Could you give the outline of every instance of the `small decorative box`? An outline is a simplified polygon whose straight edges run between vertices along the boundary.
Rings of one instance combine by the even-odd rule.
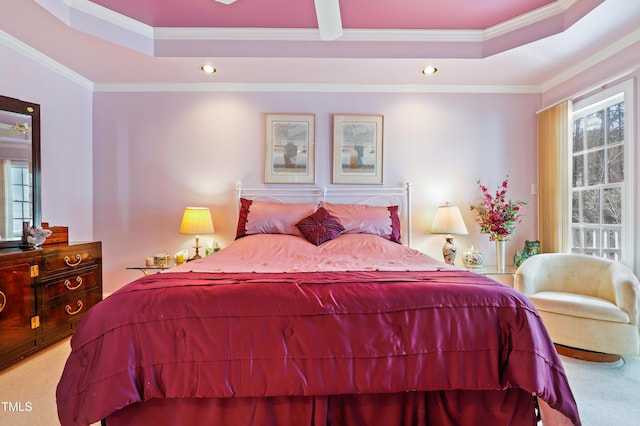
[[[480,250],[476,249],[472,246],[470,248],[464,251],[463,256],[463,262],[464,266],[469,267],[481,267],[484,261],[484,257]]]
[[[58,244],[68,244],[68,227],[64,226],[56,226],[50,227],[47,222],[42,222],[40,226],[44,229],[48,229],[52,231],[52,234],[48,237],[46,239],[43,245]]]

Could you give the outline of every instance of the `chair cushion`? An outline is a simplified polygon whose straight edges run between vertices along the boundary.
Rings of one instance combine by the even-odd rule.
[[[629,323],[630,319],[629,314],[609,301],[595,297],[577,294],[549,291],[536,293],[528,296],[537,310],[578,317],[595,319],[605,321],[624,323]]]

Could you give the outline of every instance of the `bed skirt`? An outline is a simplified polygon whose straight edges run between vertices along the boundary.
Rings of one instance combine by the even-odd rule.
[[[219,424],[239,426],[258,425],[262,426],[303,425],[315,426],[324,425],[356,426],[365,425],[403,426],[438,425],[443,426],[487,424],[516,426],[537,424],[535,400],[529,393],[519,389],[510,389],[503,391],[452,391],[410,392],[382,394],[336,395],[331,396],[213,398],[154,399],[130,405],[110,415],[105,421],[107,426],[127,426],[141,424],[167,425],[186,424]]]

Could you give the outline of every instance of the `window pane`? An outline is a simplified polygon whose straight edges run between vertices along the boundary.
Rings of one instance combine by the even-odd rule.
[[[14,220],[13,223],[13,230],[12,228],[14,238],[17,238],[22,236],[22,220]]]
[[[604,163],[604,150],[597,150],[599,151],[588,153],[587,156],[588,184],[589,185],[593,185],[602,184],[605,182],[604,177],[605,164]]]
[[[619,230],[610,229],[603,232],[603,241],[605,249],[620,249],[620,239]]]
[[[19,201],[23,201],[23,187],[19,185],[12,185],[12,199],[14,202]]]
[[[580,187],[584,185],[584,154],[573,155],[573,187]]]
[[[585,155],[583,154],[573,155],[573,187],[580,187],[585,185],[584,173]]]
[[[572,230],[572,247],[575,248],[580,249],[583,247],[582,240],[582,231],[580,228],[574,227]]]
[[[582,118],[574,121],[573,138],[573,151],[578,152],[584,150],[584,118]]]
[[[618,183],[624,181],[624,145],[619,146],[611,147],[607,150],[608,160],[607,158],[608,172],[608,183]]]
[[[580,217],[580,192],[576,191],[575,190],[572,194],[572,223],[579,223],[581,222]]]
[[[586,120],[587,138],[587,149],[603,146],[604,144],[604,125],[603,121],[604,117],[604,111],[602,110],[591,114],[587,116]]]
[[[11,176],[12,184],[17,185],[22,184],[22,175],[21,170],[20,168],[12,167],[11,170]]]
[[[622,201],[620,188],[603,189],[603,223],[608,224],[622,224]]]
[[[582,192],[583,218],[583,223],[600,223],[600,207],[599,190],[587,190]]]
[[[587,249],[595,249],[599,246],[598,231],[597,229],[584,229],[584,243],[585,253],[592,254],[596,253],[592,250]]]
[[[619,103],[619,104],[612,106],[607,109],[608,117],[608,136],[607,140],[608,144],[620,143],[624,141],[624,103]]]

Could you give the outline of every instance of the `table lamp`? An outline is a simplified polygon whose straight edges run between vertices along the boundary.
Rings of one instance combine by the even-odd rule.
[[[194,248],[196,249],[194,257],[188,260],[198,259],[202,257],[199,254],[199,238],[200,234],[210,234],[214,232],[214,228],[209,208],[203,207],[187,207],[184,212],[179,232],[183,234],[196,235]]]
[[[456,248],[453,242],[453,236],[450,234],[468,234],[468,231],[463,220],[460,210],[457,206],[452,206],[447,202],[444,206],[440,206],[436,212],[433,222],[431,232],[435,234],[447,234],[445,238],[445,243],[442,250],[445,263],[452,265],[454,265],[456,256]]]

